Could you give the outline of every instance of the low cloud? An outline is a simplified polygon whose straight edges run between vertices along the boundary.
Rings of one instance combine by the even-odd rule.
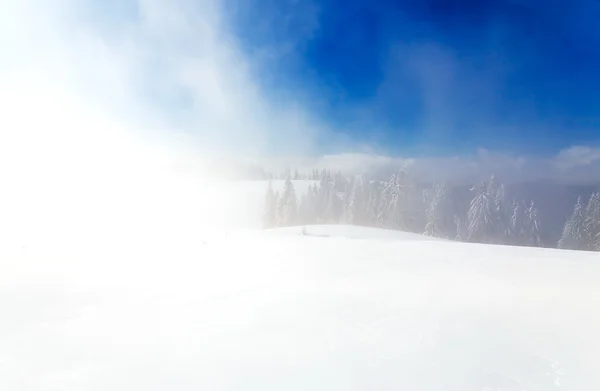
[[[556,164],[558,168],[565,171],[570,170],[574,170],[578,168],[589,169],[590,166],[600,166],[600,148],[596,148],[588,146],[575,146],[562,150],[556,157]]]
[[[408,164],[415,175],[425,181],[435,181],[471,184],[475,181],[485,179],[492,175],[507,183],[541,181],[566,184],[589,184],[600,185],[600,148],[585,146],[575,146],[562,150],[553,156],[547,157],[525,156],[505,154],[481,148],[475,154],[467,156],[419,157],[386,156],[377,154],[355,153],[336,154],[310,158],[303,157],[275,159],[262,159],[260,163],[276,172],[287,167],[295,167],[308,171],[316,168],[323,169],[338,170],[353,174],[376,174],[385,175],[400,167]]]

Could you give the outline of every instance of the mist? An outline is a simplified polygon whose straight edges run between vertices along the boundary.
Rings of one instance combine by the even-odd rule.
[[[3,243],[17,246],[40,242],[65,245],[83,241],[107,246],[135,242],[154,243],[197,239],[199,231],[223,232],[240,208],[224,186],[214,184],[225,175],[225,170],[250,157],[257,157],[279,138],[300,153],[310,149],[321,126],[291,102],[271,109],[259,86],[254,81],[246,63],[221,22],[221,3],[213,1],[189,2],[140,1],[131,3],[55,0],[42,2],[13,0],[1,3],[0,30],[6,49],[0,62],[0,105],[3,113],[0,118],[0,231]]]
[[[415,47],[405,52],[395,46],[390,57],[389,70],[373,100],[358,106],[350,124],[333,126],[306,103],[307,93],[276,95],[260,81],[260,63],[241,48],[241,41],[228,24],[226,3],[219,1],[171,1],[145,0],[126,2],[4,0],[0,15],[0,30],[6,50],[0,55],[0,105],[3,113],[0,122],[0,222],[3,242],[21,245],[34,241],[65,243],[75,241],[116,242],[193,240],[201,230],[220,225],[222,233],[248,207],[219,181],[249,163],[277,173],[287,167],[305,170],[325,168],[360,174],[392,170],[410,161],[415,171],[426,180],[471,183],[494,174],[506,181],[550,180],[565,183],[597,184],[600,154],[595,146],[574,146],[544,158],[501,153],[480,148],[470,154],[418,156],[393,154],[374,138],[372,142],[352,137],[352,128],[361,125],[360,115],[375,116],[378,99],[397,97],[397,69],[409,69],[417,78],[417,87],[428,103],[421,143],[445,137],[444,127],[454,126],[464,117],[469,98],[455,99],[448,91],[466,83],[475,89],[479,75],[472,74],[440,46]],[[484,117],[476,121],[491,133]],[[482,92],[488,97],[492,84]],[[377,126],[368,128],[375,136]]]

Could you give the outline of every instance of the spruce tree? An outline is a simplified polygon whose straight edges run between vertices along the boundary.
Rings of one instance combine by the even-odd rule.
[[[353,182],[352,187],[348,196],[345,211],[345,222],[349,224],[360,225],[365,224],[365,214],[366,210],[365,193],[362,177],[357,177]]]
[[[296,193],[294,187],[292,183],[289,174],[285,180],[283,193],[281,197],[280,214],[281,212],[280,221],[281,225],[286,226],[294,225],[296,222],[297,206],[297,202]]]
[[[510,221],[510,243],[516,245],[525,245],[527,241],[527,235],[525,222],[526,220],[526,216],[524,208],[521,202],[514,201],[512,207],[513,212]]]
[[[298,224],[315,224],[317,221],[317,195],[318,191],[316,185],[310,185],[306,192],[302,197],[298,210],[297,220]]]
[[[377,226],[377,219],[378,207],[380,204],[380,188],[378,183],[366,183],[366,191],[365,198],[367,199],[366,203],[365,224],[369,226]]]
[[[505,188],[503,184],[500,184],[496,190],[495,188],[495,193],[491,193],[490,195],[494,195],[494,215],[496,235],[496,242],[498,243],[505,244],[509,242],[511,234],[510,219],[509,209],[506,204],[506,199]]]
[[[334,224],[339,223],[342,211],[342,203],[335,190],[332,185],[328,193],[328,198],[326,207],[325,212],[325,222],[329,224]]]
[[[600,233],[600,193],[593,193],[590,198],[585,210],[584,221],[584,245],[586,250],[596,250],[597,240]]]
[[[429,192],[429,196],[425,197],[427,206],[425,212],[425,227],[424,234],[426,235],[445,238],[451,238],[455,233],[452,228],[453,224],[453,220],[450,213],[448,200],[447,187],[443,185],[435,185],[433,189]]]
[[[284,226],[286,222],[285,223],[284,208],[284,200],[283,196],[278,193],[275,193],[275,219],[274,226],[279,227]]]
[[[533,200],[529,206],[526,210],[527,224],[527,236],[528,238],[527,245],[535,247],[540,247],[542,244],[541,238],[541,234],[537,217],[537,208],[536,210]]]
[[[272,183],[273,182],[269,181],[267,191],[265,198],[265,202],[263,214],[263,228],[270,228],[276,225],[276,216],[277,200],[277,196],[272,187]]]
[[[392,214],[392,206],[394,202],[393,197],[393,188],[395,180],[395,174],[393,174],[391,178],[387,181],[383,183],[381,193],[378,201],[377,214],[376,218],[378,226],[387,228],[391,219],[390,215]]]
[[[490,191],[494,191],[493,182],[493,176],[489,183],[482,182],[473,187],[471,191],[475,194],[470,204],[468,215],[468,240],[473,242],[486,243],[493,243],[496,231],[495,226],[495,210],[494,203],[490,196]]]
[[[572,214],[565,224],[562,235],[558,243],[558,248],[565,249],[580,250],[584,245],[584,217],[583,208],[581,202],[581,197],[578,197]]]

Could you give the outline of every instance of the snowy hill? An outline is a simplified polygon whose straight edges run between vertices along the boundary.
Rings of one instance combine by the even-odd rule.
[[[60,220],[36,218],[45,224],[21,224],[23,241],[11,240],[0,245],[0,388],[4,390],[309,390],[357,390],[492,391],[599,390],[600,314],[596,309],[600,299],[600,259],[596,253],[458,243],[405,232],[359,227],[325,225],[258,230],[267,182],[201,182],[173,177],[168,186],[127,187],[116,197],[83,215],[62,213]],[[312,182],[294,182],[298,195],[306,191]],[[281,190],[283,181],[276,181],[274,187]]]
[[[414,390],[440,391],[489,390],[599,390],[600,314],[596,309],[599,302],[600,258],[594,253],[479,245],[419,239],[418,235],[363,228],[321,226],[307,228],[314,236],[301,236],[297,227],[262,233],[249,232],[178,248],[160,245],[85,248],[29,247],[1,254],[0,388],[4,390]]]
[[[264,231],[268,234],[283,235],[300,235],[310,237],[338,238],[353,239],[390,240],[419,241],[440,241],[441,239],[402,231],[363,227],[344,225],[310,225],[308,226],[302,226],[271,229]]]

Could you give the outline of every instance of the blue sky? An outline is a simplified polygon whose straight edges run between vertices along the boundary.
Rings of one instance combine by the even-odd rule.
[[[298,156],[326,164],[354,167],[385,164],[415,157],[429,171],[449,175],[507,172],[506,177],[600,182],[600,62],[600,2],[584,2],[464,1],[246,0],[4,0],[0,10],[0,34],[3,50],[0,54],[0,106],[5,114],[0,119],[0,135],[5,154],[18,160],[33,153],[32,161],[60,158],[61,164],[97,155],[94,167],[106,164],[105,156],[126,155],[124,165],[138,161],[119,145],[133,137],[164,147],[183,144],[185,152],[159,152],[161,156],[263,157],[293,161]],[[16,139],[24,148],[15,148]]]
[[[252,59],[262,87],[272,96],[293,94],[302,98],[304,106],[356,140],[397,146],[397,150],[418,153],[454,153],[480,147],[520,153],[552,153],[574,144],[588,144],[600,141],[600,28],[600,1],[536,1],[410,0],[406,1],[328,0],[318,2],[289,0],[228,0],[226,21],[246,54]],[[264,52],[276,52],[281,54],[265,59]]]

